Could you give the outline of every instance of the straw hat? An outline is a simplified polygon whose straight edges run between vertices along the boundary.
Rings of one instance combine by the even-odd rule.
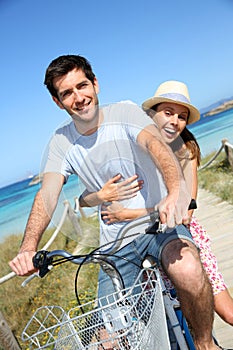
[[[156,105],[163,102],[167,102],[179,104],[184,106],[188,108],[190,112],[187,124],[192,124],[200,119],[200,113],[197,108],[196,108],[191,104],[187,86],[183,82],[175,81],[166,81],[159,86],[154,95],[154,96],[148,99],[142,103],[142,107],[145,111]]]

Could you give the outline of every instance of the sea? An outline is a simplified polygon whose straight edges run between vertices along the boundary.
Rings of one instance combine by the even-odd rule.
[[[22,181],[14,183],[0,189],[0,243],[9,235],[23,233],[31,207],[35,196],[41,184],[29,185],[32,179],[28,178]],[[195,135],[200,146],[202,156],[205,156],[213,152],[218,151],[222,144],[221,139],[227,139],[233,145],[233,109],[229,110],[214,116],[202,118],[199,122],[189,126],[190,131]],[[58,206],[51,223],[52,226],[57,226],[64,208],[63,200],[69,200],[72,206],[74,207],[74,198],[79,196],[83,192],[84,188],[78,177],[73,175],[69,179],[67,183],[63,188],[62,194],[61,194]],[[97,208],[86,208],[86,214],[89,215],[93,213]]]

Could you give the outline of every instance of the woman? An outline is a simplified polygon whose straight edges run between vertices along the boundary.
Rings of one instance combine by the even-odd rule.
[[[186,126],[197,121],[200,117],[199,111],[195,107],[191,105],[187,87],[184,83],[176,81],[168,81],[161,84],[158,88],[154,96],[143,103],[142,107],[153,120],[159,129],[166,143],[170,145],[179,161],[183,171],[187,186],[194,202],[197,195],[197,169],[200,163],[200,148],[193,134],[188,130]],[[135,191],[139,190],[144,185],[140,180],[135,182],[136,176],[117,184],[120,179],[120,174],[112,179],[110,179],[100,191],[93,194],[84,193],[80,198],[80,206],[86,206],[93,196],[98,197],[98,202],[102,201],[102,218],[109,224],[119,221],[128,221],[147,214],[149,212],[154,210],[154,208],[140,209],[133,209],[123,208],[119,201],[126,198],[131,195],[136,195]],[[210,241],[208,236],[193,214],[193,210],[189,211],[190,220],[189,227],[195,243],[199,247],[201,260],[211,282],[214,296],[215,310],[222,319],[233,326],[233,301],[221,274],[218,270],[216,258],[211,250]],[[168,288],[174,288],[167,277],[164,273],[164,280]],[[106,206],[103,202],[111,202],[111,204]]]

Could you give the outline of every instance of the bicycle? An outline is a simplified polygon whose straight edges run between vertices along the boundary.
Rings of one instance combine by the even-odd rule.
[[[76,256],[62,250],[50,251],[38,251],[34,258],[34,266],[39,269],[39,277],[44,277],[50,270],[52,266],[69,261],[80,266],[92,262],[100,264],[102,268],[111,278],[115,292],[74,308],[66,312],[59,306],[45,306],[38,309],[28,323],[22,333],[22,340],[30,342],[32,349],[81,349],[95,349],[146,350],[167,349],[196,350],[186,321],[180,308],[179,301],[164,286],[158,267],[150,256],[145,258],[141,271],[132,287],[125,289],[122,283],[121,276],[108,258],[117,252],[122,241],[128,233],[128,238],[131,229],[143,225],[145,234],[149,232],[160,233],[165,229],[160,224],[158,212],[154,213],[130,222],[121,229],[116,239],[110,248],[103,250],[99,248],[87,255],[81,256]],[[168,323],[170,323],[176,343],[171,343],[169,338]],[[34,276],[30,276],[24,284],[28,283]]]

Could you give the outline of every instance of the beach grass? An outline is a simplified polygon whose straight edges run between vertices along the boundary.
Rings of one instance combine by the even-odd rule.
[[[218,157],[209,165],[198,172],[198,183],[199,187],[203,188],[219,197],[219,198],[232,204],[233,204],[233,170],[229,163],[227,159],[224,151],[222,151]],[[203,158],[201,162],[201,166],[205,165],[210,160],[214,157],[214,153],[213,153]]]
[[[75,278],[78,266],[70,263],[66,263],[56,267],[43,279],[36,278],[25,287],[21,287],[21,283],[26,279],[22,277],[15,277],[7,281],[0,285],[0,309],[9,326],[16,337],[22,349],[30,349],[21,339],[21,333],[34,312],[39,307],[45,305],[60,305],[66,311],[77,305],[74,286],[75,284]],[[89,264],[82,267],[79,277],[78,290],[80,302],[83,303],[94,299],[96,294],[98,269],[98,265]],[[0,245],[1,253],[0,270],[3,277],[11,271],[8,265],[8,263],[18,252],[22,237],[22,235],[11,235]],[[49,250],[60,249],[64,249],[72,253],[77,246],[77,242],[64,235],[59,233]],[[83,220],[82,225],[89,235],[98,237],[98,223],[96,217]],[[90,244],[91,238],[87,236],[87,241],[90,247],[85,244],[86,240],[78,245],[80,254],[92,250],[96,242],[94,237],[94,244]],[[52,235],[53,229],[49,229],[45,233],[39,247],[42,247]],[[70,222],[64,222],[66,226],[70,226]]]
[[[15,277],[0,285],[0,309],[9,325],[23,349],[30,349],[27,345],[21,341],[21,334],[27,322],[37,308],[43,305],[61,305],[66,311],[77,305],[77,302],[74,289],[74,282],[77,270],[77,265],[67,263],[54,268],[44,279],[35,279],[28,285],[24,288],[20,285],[25,278],[19,277]],[[199,186],[217,195],[223,200],[233,204],[233,172],[226,159],[224,151],[215,161],[205,169],[198,172]],[[70,235],[59,234],[49,249],[64,249],[71,252],[75,250],[80,253],[89,251],[98,245],[98,222],[96,217],[81,220],[82,228],[84,235],[78,242],[74,239],[72,226],[70,222],[66,221],[64,230],[66,233],[70,231]],[[98,265],[85,265],[81,270],[78,286],[79,296],[82,303],[94,299],[96,295]],[[11,271],[8,265],[8,261],[12,259],[18,252],[22,235],[11,235],[4,242],[0,244],[1,254],[0,266],[1,272],[1,276],[3,276]],[[54,229],[48,229],[45,233],[39,247],[46,243]],[[202,165],[206,163],[214,155],[209,155],[202,160]]]

